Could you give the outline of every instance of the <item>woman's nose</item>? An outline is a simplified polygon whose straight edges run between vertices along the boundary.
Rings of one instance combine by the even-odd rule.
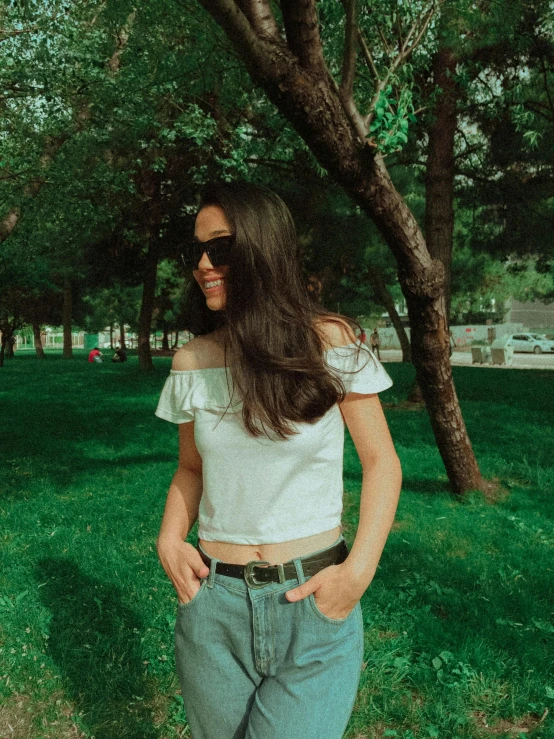
[[[198,269],[213,269],[213,266],[210,261],[206,252],[207,251],[204,251],[200,260],[198,264]]]

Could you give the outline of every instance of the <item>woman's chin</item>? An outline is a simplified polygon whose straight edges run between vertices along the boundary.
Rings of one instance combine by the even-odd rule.
[[[219,311],[225,309],[225,299],[220,297],[215,297],[211,298],[208,297],[206,303],[209,310],[215,311]]]

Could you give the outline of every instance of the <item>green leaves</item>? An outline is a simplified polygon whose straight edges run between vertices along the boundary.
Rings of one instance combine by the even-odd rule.
[[[209,142],[216,133],[217,125],[215,121],[210,115],[206,113],[196,104],[187,105],[186,111],[175,122],[174,127],[176,132],[182,136],[193,141],[198,146],[203,146]]]
[[[381,91],[373,112],[374,116],[368,136],[372,139],[383,154],[389,154],[401,150],[404,145],[408,143],[408,136],[409,124],[416,121],[415,113],[412,101],[412,91],[407,87],[402,90],[398,99],[395,97],[392,85],[388,85],[385,89]]]
[[[539,143],[542,136],[539,131],[533,130],[527,130],[523,135],[523,139],[526,143],[530,149],[536,149],[539,147]]]

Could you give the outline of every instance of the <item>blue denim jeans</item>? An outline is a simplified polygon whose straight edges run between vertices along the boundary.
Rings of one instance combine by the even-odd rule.
[[[363,657],[363,624],[360,603],[345,619],[331,620],[318,609],[313,595],[294,603],[287,602],[285,592],[306,581],[299,558],[294,561],[297,577],[282,583],[271,583],[258,589],[251,589],[244,580],[214,573],[217,560],[212,559],[210,575],[202,581],[199,592],[189,603],[179,604],[175,632],[176,662],[187,716],[193,739],[340,739],[343,735],[355,701]]]

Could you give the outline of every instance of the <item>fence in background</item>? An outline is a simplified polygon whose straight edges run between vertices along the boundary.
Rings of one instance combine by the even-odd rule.
[[[508,323],[504,324],[495,324],[491,326],[483,325],[451,326],[451,329],[454,340],[455,346],[460,347],[471,346],[473,342],[478,341],[492,343],[492,340],[515,333],[522,332],[527,330],[522,323]],[[400,344],[396,330],[392,327],[378,328],[381,349],[401,349]],[[374,328],[364,328],[369,344],[369,338]],[[410,337],[410,328],[406,327],[407,336]]]

